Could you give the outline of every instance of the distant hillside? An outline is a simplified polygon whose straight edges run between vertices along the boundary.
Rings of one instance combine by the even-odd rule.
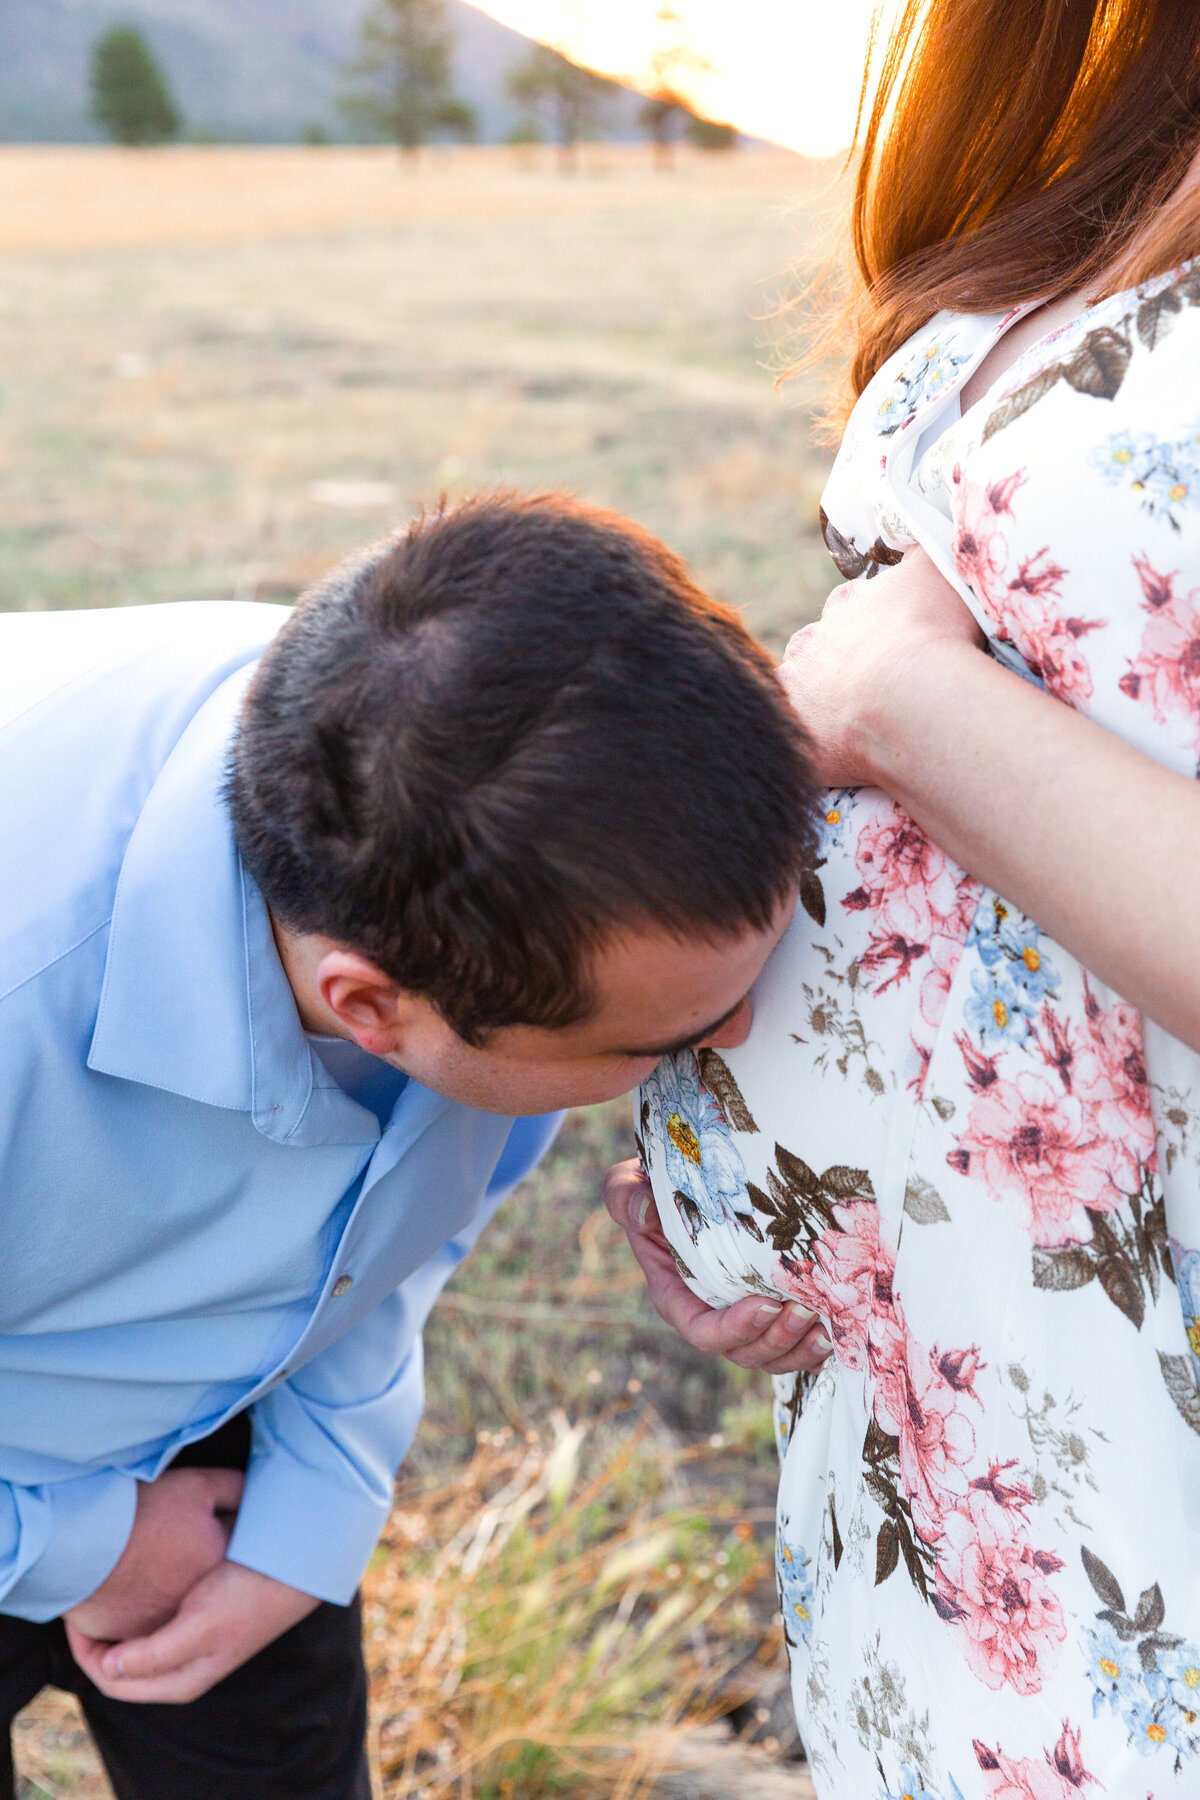
[[[88,118],[87,74],[90,48],[100,31],[118,20],[140,27],[166,71],[190,132],[249,141],[294,140],[307,125],[318,125],[338,135],[344,126],[336,107],[341,68],[354,53],[357,29],[368,0],[0,0],[0,140],[89,141],[98,135]],[[504,90],[504,74],[529,49],[529,41],[461,0],[448,0],[448,12],[456,39],[456,79],[461,93],[477,110],[484,139],[503,139],[516,120]],[[613,119],[618,131],[632,125],[633,103],[630,98]]]

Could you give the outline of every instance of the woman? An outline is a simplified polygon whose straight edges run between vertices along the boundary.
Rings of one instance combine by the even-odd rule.
[[[746,1292],[815,1312],[834,1349],[818,1376],[780,1379],[780,1582],[798,1713],[821,1800],[958,1800],[1200,1794],[1200,787],[1200,260],[1200,12],[1190,0],[912,0],[888,50],[854,206],[854,237],[863,283],[854,368],[859,397],[824,500],[826,540],[848,583],[792,642],[783,671],[828,786],[821,854],[793,923],[754,992],[754,1026],[739,1049],[690,1053],[661,1066],[641,1094],[640,1139],[665,1243],[629,1170],[610,1184],[665,1311],[681,1319],[664,1252],[703,1301],[722,1308]],[[818,1361],[815,1347],[790,1353],[781,1313],[739,1359],[775,1369]],[[716,1343],[713,1315],[702,1312],[690,1335]]]

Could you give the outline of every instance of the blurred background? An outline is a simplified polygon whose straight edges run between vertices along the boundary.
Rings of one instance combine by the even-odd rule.
[[[495,486],[564,487],[634,515],[685,555],[702,581],[777,651],[833,585],[816,520],[829,454],[816,433],[820,374],[777,384],[794,350],[786,307],[823,261],[845,199],[841,177],[866,52],[869,5],[843,0],[836,17],[817,0],[499,1],[486,9],[451,0],[5,0],[0,10],[0,609],[65,608],[233,598],[288,603],[341,554],[405,521],[422,502]],[[429,1412],[366,1594],[378,1800],[592,1800],[801,1800],[812,1793],[790,1722],[772,1576],[774,1459],[767,1382],[692,1353],[657,1322],[597,1197],[602,1168],[630,1150],[628,1103],[574,1115],[554,1153],[504,1212],[439,1308],[428,1336]],[[18,1747],[23,1797],[109,1794],[70,1703],[47,1693],[22,1717]]]

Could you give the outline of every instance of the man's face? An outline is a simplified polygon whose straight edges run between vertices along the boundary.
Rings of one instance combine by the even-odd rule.
[[[357,996],[350,978],[335,973],[348,959],[338,951],[316,970],[322,997],[361,1046],[446,1097],[484,1111],[518,1116],[604,1101],[628,1091],[646,1077],[663,1056],[686,1048],[737,1046],[749,1035],[752,1014],[747,994],[791,917],[788,905],[766,931],[749,931],[715,941],[696,938],[681,939],[660,930],[631,931],[609,939],[595,958],[592,974],[599,1004],[590,1019],[561,1029],[517,1025],[494,1031],[480,1048],[466,1044],[425,999],[397,995],[392,1022],[366,1022],[352,1010]]]

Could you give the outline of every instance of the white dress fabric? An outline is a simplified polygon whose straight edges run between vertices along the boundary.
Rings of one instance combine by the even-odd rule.
[[[665,1232],[693,1289],[722,1305],[751,1290],[799,1299],[821,1314],[836,1349],[818,1378],[776,1381],[782,1461],[777,1560],[797,1713],[821,1800],[1064,1800],[1083,1794],[1175,1800],[1200,1790],[1200,1057],[1136,1014],[1015,908],[962,873],[879,791],[826,795],[820,856],[789,931],[756,986],[753,1033],[737,1051],[682,1056],[660,1065],[639,1098],[639,1136]],[[919,542],[971,606],[997,657],[1167,767],[1195,778],[1200,745],[1200,265],[1101,302],[1031,348],[962,416],[958,390],[1020,313],[938,317],[886,364],[858,403],[824,498],[827,541],[843,574],[865,576]],[[1115,842],[1111,854],[1136,863],[1138,842]]]

